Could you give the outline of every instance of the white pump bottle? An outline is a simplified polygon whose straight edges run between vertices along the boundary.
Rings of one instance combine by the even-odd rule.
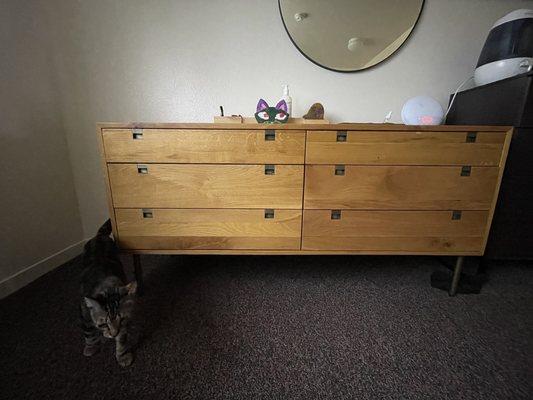
[[[289,87],[286,83],[284,86],[283,84],[283,95],[281,99],[285,101],[287,105],[288,112],[290,117],[294,117],[292,115],[292,99],[289,94]]]

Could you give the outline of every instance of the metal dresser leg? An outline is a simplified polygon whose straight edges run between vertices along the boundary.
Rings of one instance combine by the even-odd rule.
[[[138,254],[133,254],[134,271],[134,275],[137,283],[137,291],[138,295],[142,295],[144,291],[143,277],[143,273],[141,264],[140,255]]]
[[[454,296],[456,295],[459,282],[463,265],[464,261],[464,256],[458,256],[456,262],[452,281],[449,292],[449,296]]]

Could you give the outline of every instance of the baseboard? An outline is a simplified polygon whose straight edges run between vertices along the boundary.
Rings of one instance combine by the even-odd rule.
[[[13,293],[50,271],[70,260],[80,254],[82,253],[83,247],[87,240],[84,239],[67,247],[66,248],[47,257],[0,281],[0,299],[1,299]]]

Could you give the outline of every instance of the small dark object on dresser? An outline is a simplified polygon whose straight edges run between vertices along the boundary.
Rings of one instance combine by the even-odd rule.
[[[310,108],[308,112],[302,117],[305,119],[318,119],[316,120],[324,119],[324,108],[322,104],[318,103],[314,103]]]

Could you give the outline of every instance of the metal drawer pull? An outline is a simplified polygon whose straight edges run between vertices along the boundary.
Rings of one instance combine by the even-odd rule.
[[[466,143],[475,143],[477,138],[477,132],[468,132],[466,138]]]
[[[273,165],[265,165],[265,175],[274,175],[275,173],[275,166]]]
[[[143,174],[148,174],[148,167],[146,165],[142,165],[138,164],[137,167],[137,169],[138,173]]]
[[[461,170],[461,176],[470,176],[471,172],[471,166],[463,166]]]
[[[132,136],[134,140],[142,139],[143,137],[143,130],[141,129],[135,128],[137,129],[132,129]]]
[[[275,215],[274,209],[265,209],[264,214],[264,218],[267,219],[273,219]]]
[[[142,209],[142,212],[143,218],[153,218],[153,211],[150,209]]]
[[[275,141],[276,135],[275,130],[270,129],[266,129],[268,130],[265,130],[265,141]]]
[[[347,138],[347,131],[337,131],[336,141],[339,142],[346,142]]]
[[[341,210],[332,210],[331,213],[331,219],[333,220],[337,220],[341,219]]]
[[[452,220],[460,220],[462,216],[462,211],[457,210],[453,210],[452,213]]]
[[[343,165],[336,165],[335,168],[335,175],[345,175],[345,166]]]

